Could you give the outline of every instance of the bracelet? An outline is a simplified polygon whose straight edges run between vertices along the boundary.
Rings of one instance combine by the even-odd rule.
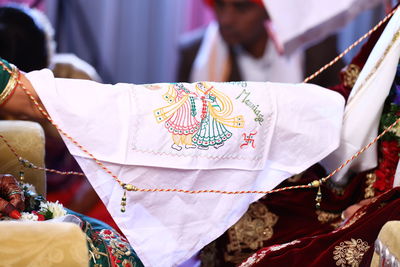
[[[4,87],[1,93],[0,94],[0,106],[5,103],[12,94],[17,86],[18,84],[19,74],[20,74],[18,69],[14,66],[12,65],[10,65],[10,69],[12,70],[11,74],[8,78],[7,84]],[[8,71],[4,70],[2,74],[0,75],[5,76],[3,73],[6,72],[9,74]],[[1,92],[1,88],[0,86],[0,90]]]
[[[9,193],[8,194],[9,197],[13,195],[17,194],[21,195],[23,193],[20,191],[13,191]]]

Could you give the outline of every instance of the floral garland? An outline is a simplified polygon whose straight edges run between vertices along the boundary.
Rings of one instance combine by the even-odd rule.
[[[378,166],[374,171],[376,179],[373,185],[375,191],[375,195],[379,195],[392,188],[396,171],[397,165],[399,161],[400,147],[400,125],[397,125],[389,131],[381,140],[379,150],[379,161]],[[397,70],[396,76],[389,95],[385,103],[380,123],[380,131],[385,130],[390,125],[397,120],[400,114],[400,64]]]
[[[57,201],[53,202],[46,201],[42,196],[37,194],[34,186],[30,184],[26,183],[20,183],[19,185],[23,192],[25,197],[25,208],[23,212],[21,212],[21,218],[17,219],[20,221],[43,221],[57,218],[65,216],[67,213],[62,204]],[[2,217],[0,220],[14,220],[14,219],[7,217]]]

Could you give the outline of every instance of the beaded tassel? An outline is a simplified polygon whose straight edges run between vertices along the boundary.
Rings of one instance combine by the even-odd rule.
[[[319,185],[318,190],[315,200],[316,200],[316,209],[318,209],[319,210],[321,206],[322,195],[321,191],[321,187]]]
[[[19,173],[20,177],[20,181],[23,182],[24,182],[25,178],[25,174],[23,170],[21,169]]]
[[[318,187],[318,191],[315,199],[316,203],[316,209],[320,209],[321,205],[322,196],[321,189],[321,184],[326,181],[323,179],[319,179],[321,180],[315,180],[308,184],[308,186],[314,187],[314,188]]]
[[[127,200],[126,195],[126,190],[124,187],[124,191],[121,202],[121,212],[125,212],[126,210],[126,198]]]
[[[135,186],[131,184],[126,184],[122,183],[119,185],[121,185],[124,191],[121,202],[121,212],[125,212],[126,210],[126,200],[127,200],[126,196],[126,192],[129,191],[138,191],[138,188]]]

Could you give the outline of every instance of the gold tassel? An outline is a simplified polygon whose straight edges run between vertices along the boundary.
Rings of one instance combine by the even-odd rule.
[[[318,211],[321,207],[321,203],[322,197],[321,188],[319,185],[318,190],[315,200],[316,200],[316,209],[318,209]]]
[[[125,184],[121,182],[120,184],[124,191],[121,202],[121,212],[125,212],[126,211],[126,207],[127,203],[126,202],[127,198],[126,195],[127,191],[138,191],[138,188],[135,186],[131,184]]]
[[[321,188],[321,184],[326,181],[323,179],[319,179],[321,180],[315,180],[308,184],[308,186],[315,188],[318,187],[318,191],[315,199],[316,203],[316,209],[320,209],[321,205],[322,197]]]
[[[24,170],[21,169],[19,173],[20,177],[20,181],[23,182],[24,182],[25,179],[25,175]]]
[[[125,212],[126,210],[126,198],[127,200],[126,195],[126,190],[124,186],[124,191],[121,202],[121,212]]]

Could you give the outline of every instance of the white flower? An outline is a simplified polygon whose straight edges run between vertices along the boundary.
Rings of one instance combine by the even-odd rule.
[[[23,213],[22,211],[20,220],[23,221],[38,221],[38,216],[32,213],[24,212]]]
[[[34,185],[28,183],[20,182],[20,187],[26,190],[23,191],[28,191],[29,193],[29,191],[35,194],[37,194],[37,193],[36,189]]]
[[[50,202],[46,201],[48,202],[42,202],[40,205],[40,211],[45,211],[47,210],[52,213],[52,218],[56,218],[64,216],[67,214],[66,210],[64,209],[62,204],[57,201],[55,202]]]

